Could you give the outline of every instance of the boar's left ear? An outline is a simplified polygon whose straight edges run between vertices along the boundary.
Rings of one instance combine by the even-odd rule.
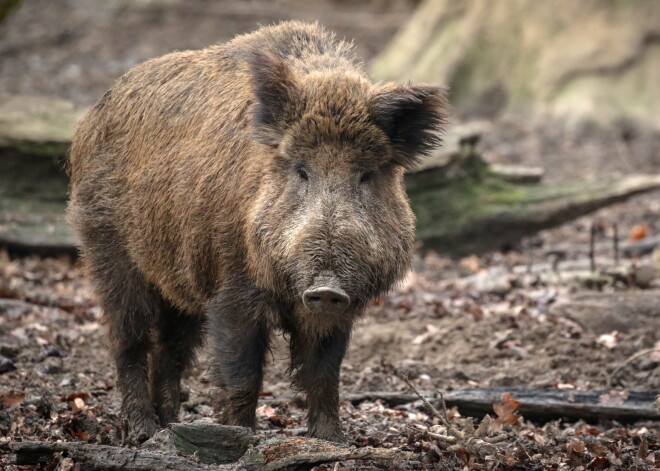
[[[278,145],[287,126],[295,119],[301,94],[297,79],[294,73],[283,60],[267,52],[257,51],[251,57],[250,64],[252,87],[256,102],[254,110],[253,123],[256,137],[260,142],[270,145]]]
[[[447,103],[446,90],[442,88],[429,86],[385,86],[374,95],[371,102],[371,110],[372,118],[379,127],[386,133],[395,150],[395,161],[406,168],[410,168],[416,164],[421,156],[427,155],[441,143],[440,134],[445,123]]]

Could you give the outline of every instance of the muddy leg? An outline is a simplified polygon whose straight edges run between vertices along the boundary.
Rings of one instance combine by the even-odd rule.
[[[165,427],[170,423],[177,422],[180,402],[180,382],[183,372],[193,364],[195,353],[195,349],[202,344],[204,329],[204,318],[200,316],[187,315],[173,308],[166,308],[161,311],[158,323],[158,332],[151,358],[151,387],[152,401],[161,426]]]
[[[135,271],[123,271],[121,277],[121,285],[109,290],[110,285],[106,284],[100,291],[101,304],[108,322],[109,331],[118,377],[118,387],[122,394],[122,412],[128,423],[131,439],[140,442],[150,438],[157,429],[156,417],[149,394],[148,367],[148,355],[151,349],[150,336],[150,327],[156,317],[161,301],[157,293],[147,286]]]
[[[210,333],[213,344],[213,369],[217,384],[225,391],[226,408],[224,421],[229,425],[254,427],[256,420],[255,412],[262,381],[265,357],[269,344],[269,332],[266,319],[269,308],[258,290],[252,290],[243,286],[234,289],[230,288],[224,290],[209,306]]]
[[[89,274],[93,280],[101,307],[107,324],[111,347],[117,370],[117,383],[122,396],[122,413],[128,423],[129,431],[129,439],[140,442],[150,437],[157,429],[156,417],[149,394],[148,365],[148,357],[150,350],[150,330],[163,303],[159,294],[144,279],[120,245],[112,228],[104,226],[94,227],[81,231],[89,249],[84,253]]]
[[[338,330],[325,337],[318,339],[308,338],[294,331],[291,336],[291,345],[292,367],[296,372],[294,382],[297,387],[306,392],[309,409],[308,414],[308,436],[342,443],[346,441],[339,419],[339,395],[338,391],[340,367],[348,345],[350,333]]]
[[[154,434],[157,428],[156,417],[148,392],[148,355],[150,346],[148,333],[143,331],[133,332],[129,334],[125,333],[114,350],[114,354],[118,377],[118,387],[122,394],[122,413],[128,423],[129,433],[129,439],[139,442],[143,442]]]

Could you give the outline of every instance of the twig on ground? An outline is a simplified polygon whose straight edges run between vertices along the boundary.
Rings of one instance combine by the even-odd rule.
[[[592,273],[596,273],[595,252],[595,245],[596,227],[595,223],[592,223],[590,230],[589,251],[590,269]]]
[[[485,415],[476,431],[471,418],[465,419],[462,424],[463,431],[448,422],[446,406],[442,393],[440,393],[441,412],[439,411],[422,396],[406,375],[396,373],[432,412],[434,416],[438,417],[444,425],[431,426],[427,429],[420,426],[408,427],[433,439],[439,446],[449,451],[457,451],[462,448],[481,458],[497,453],[498,449],[497,444],[507,439],[507,434],[502,434],[495,436],[489,436],[491,421],[490,415]]]
[[[449,428],[450,426],[447,418],[446,411],[446,406],[444,402],[444,399],[441,392],[440,398],[442,406],[443,413],[439,412],[426,398],[424,398],[414,385],[410,381],[407,375],[402,374],[397,372],[398,377],[416,394],[419,398],[431,411],[435,416],[439,418],[444,425]]]
[[[619,242],[618,225],[617,223],[613,223],[613,246],[614,256],[615,266],[618,267],[620,261],[619,252]]]

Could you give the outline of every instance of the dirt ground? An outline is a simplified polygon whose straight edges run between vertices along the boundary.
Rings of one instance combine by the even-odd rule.
[[[649,221],[649,231],[660,231],[660,203],[657,198],[645,197],[604,210],[557,229],[541,233],[527,249],[454,261],[431,253],[419,258],[414,272],[405,285],[374,303],[357,327],[342,372],[342,393],[375,391],[410,392],[395,372],[407,373],[419,390],[431,391],[493,386],[616,391],[613,395],[634,391],[660,391],[660,355],[656,352],[633,361],[617,377],[613,389],[609,381],[614,369],[638,351],[660,345],[658,317],[629,317],[624,330],[604,333],[598,324],[581,323],[554,313],[551,307],[586,289],[576,284],[552,284],[531,276],[519,285],[495,294],[480,292],[469,285],[469,276],[496,267],[511,267],[542,259],[545,253],[570,241],[576,248],[586,241],[585,229],[595,221],[618,221],[622,232],[629,233],[637,223]],[[114,369],[104,344],[102,319],[81,266],[66,259],[11,258],[3,253],[0,260],[0,354],[12,361],[15,368],[0,375],[0,450],[3,462],[11,471],[7,443],[16,439],[80,441],[117,445],[121,443],[121,427]],[[420,402],[389,409],[380,401],[342,404],[341,414],[351,443],[357,447],[369,445],[400,448],[420,452],[420,460],[386,465],[369,462],[347,462],[334,469],[452,469],[577,469],[591,465],[588,469],[657,469],[660,463],[658,422],[642,422],[624,425],[609,420],[594,424],[567,422],[533,423],[522,418],[503,427],[511,437],[498,454],[482,460],[459,453],[439,452],[426,439],[408,429],[413,425],[433,425],[433,418]],[[222,409],[216,402],[217,392],[207,378],[208,365],[202,353],[200,362],[185,382],[190,392],[179,417],[183,422],[217,420]],[[264,403],[259,409],[259,433],[296,435],[305,429],[304,410],[295,399]],[[284,343],[280,338],[269,363],[263,388],[265,401],[272,395],[291,397]],[[639,288],[619,285],[604,287],[601,292],[634,292]]]
[[[612,398],[630,391],[660,391],[660,356],[657,351],[630,361],[612,381],[612,373],[635,353],[660,346],[658,311],[649,316],[634,312],[613,330],[597,319],[580,323],[553,310],[559,303],[583,293],[660,293],[658,282],[646,290],[624,282],[606,284],[597,290],[539,275],[519,276],[515,283],[491,291],[474,286],[474,276],[498,269],[510,275],[516,267],[547,262],[559,251],[566,258],[562,263],[588,264],[586,248],[593,223],[599,228],[598,263],[612,259],[609,240],[615,221],[622,239],[645,232],[645,240],[660,235],[660,195],[656,192],[606,209],[530,239],[508,253],[497,252],[456,260],[421,251],[413,273],[402,287],[374,302],[356,329],[342,372],[342,393],[375,391],[410,392],[396,372],[407,374],[419,390],[450,391],[468,387],[519,387],[576,390],[613,390]],[[96,101],[120,74],[142,60],[173,50],[206,46],[262,24],[286,18],[319,19],[343,36],[354,37],[359,55],[368,60],[384,45],[411,11],[414,1],[330,2],[268,1],[148,0],[134,1],[26,0],[24,7],[0,29],[0,92],[60,96],[86,106]],[[14,466],[8,445],[13,440],[78,441],[116,445],[122,442],[115,374],[104,340],[102,318],[80,264],[67,259],[12,258],[0,252],[0,469],[11,471],[34,469]],[[414,451],[419,458],[399,463],[349,462],[317,468],[341,470],[404,469],[460,470],[465,469],[515,470],[586,469],[660,470],[659,421],[622,424],[610,420],[594,423],[563,421],[536,423],[511,413],[493,412],[499,430],[508,436],[497,452],[482,458],[463,451],[443,451],[426,435],[410,427],[431,426],[438,422],[420,402],[390,408],[381,401],[364,401],[356,405],[343,401],[340,413],[351,444],[360,447],[370,445]],[[544,166],[551,180],[579,176],[658,171],[660,164],[660,133],[620,122],[611,129],[595,128],[588,123],[573,128],[553,119],[530,121],[510,118],[496,120],[481,144],[487,158],[501,162]],[[296,435],[305,430],[304,410],[296,400],[269,401],[270,396],[291,396],[284,341],[277,341],[264,383],[264,400],[259,409],[259,434]],[[221,413],[203,352],[198,365],[185,381],[189,393],[179,416],[182,422],[216,421]],[[623,257],[622,263],[648,264],[649,254],[635,259]],[[449,411],[454,423],[460,421],[457,411]]]

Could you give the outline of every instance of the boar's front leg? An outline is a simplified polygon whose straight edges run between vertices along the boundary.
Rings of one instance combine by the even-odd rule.
[[[294,383],[297,387],[306,392],[308,405],[308,436],[342,443],[346,441],[339,419],[339,388],[340,367],[348,346],[351,331],[337,330],[328,335],[318,339],[295,331],[291,332],[291,346],[292,368],[296,371]]]
[[[209,305],[209,315],[211,339],[213,346],[213,372],[216,382],[224,391],[226,403],[225,407],[224,422],[229,425],[236,425],[255,428],[256,422],[256,409],[263,376],[263,369],[270,338],[267,320],[269,308],[260,291],[243,285],[223,289]]]

